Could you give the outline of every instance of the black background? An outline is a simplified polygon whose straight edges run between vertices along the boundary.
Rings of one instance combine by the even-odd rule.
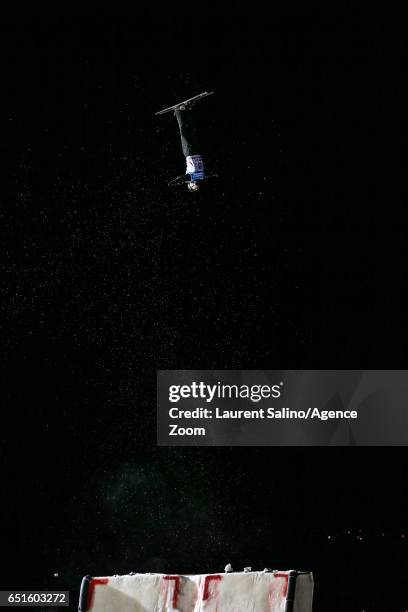
[[[4,297],[1,302],[3,380],[1,541],[2,545],[1,588],[67,588],[75,599],[82,574],[106,575],[131,571],[199,572],[222,571],[223,565],[313,569],[316,582],[316,610],[398,610],[407,605],[407,454],[405,449],[156,448],[155,378],[157,369],[406,368],[406,231],[402,215],[402,98],[403,32],[388,20],[365,18],[219,16],[203,12],[200,18],[189,17],[187,8],[178,6],[169,20],[152,10],[133,17],[7,17],[1,23],[2,93],[1,165],[3,170],[1,216]],[[174,117],[155,118],[153,112],[206,89],[215,89],[217,95],[201,104],[207,168],[221,175],[197,194],[167,188],[167,181],[185,170]]]

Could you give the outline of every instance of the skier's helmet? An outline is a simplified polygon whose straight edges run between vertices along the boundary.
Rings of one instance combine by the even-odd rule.
[[[194,181],[190,181],[187,186],[188,186],[189,191],[192,192],[198,191],[200,187],[198,183],[199,182]]]

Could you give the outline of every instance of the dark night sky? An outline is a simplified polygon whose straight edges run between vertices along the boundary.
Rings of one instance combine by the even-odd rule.
[[[386,610],[382,598],[405,607],[408,542],[400,536],[407,527],[407,449],[156,448],[155,374],[159,368],[303,368],[406,368],[406,229],[403,220],[401,148],[403,35],[393,24],[365,19],[205,17],[192,26],[187,16],[169,21],[150,13],[132,17],[6,17],[1,25],[2,89],[1,167],[5,172],[1,202],[2,328],[3,416],[0,439],[3,483],[0,588],[68,588],[75,595],[82,575],[145,571],[193,572],[220,571],[229,560],[235,566],[313,568],[317,585],[317,610]],[[154,111],[206,89],[215,89],[218,95],[202,104],[208,166],[222,176],[197,195],[167,188],[167,181],[185,170],[174,118],[154,118]],[[391,595],[385,582],[369,597],[374,572],[389,566],[400,569]],[[339,586],[338,574],[349,578]]]

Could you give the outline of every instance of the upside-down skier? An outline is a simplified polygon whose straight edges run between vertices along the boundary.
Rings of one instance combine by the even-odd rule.
[[[206,177],[204,170],[204,162],[201,153],[201,149],[195,113],[193,108],[195,103],[199,100],[210,95],[215,92],[205,92],[203,93],[184,101],[172,107],[169,107],[155,114],[158,115],[173,111],[177,120],[181,139],[183,153],[186,159],[186,171],[184,176],[178,177],[169,183],[169,185],[176,185],[187,184],[189,191],[194,192],[199,190],[200,184]]]

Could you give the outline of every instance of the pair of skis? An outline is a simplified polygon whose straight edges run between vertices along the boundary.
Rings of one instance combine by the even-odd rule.
[[[205,91],[191,98],[185,100],[177,104],[159,111],[155,113],[156,117],[173,111],[180,110],[185,110],[193,106],[194,104],[203,99],[214,94],[214,90],[209,92]],[[180,186],[190,182],[192,180],[185,175],[174,178],[168,184],[169,186],[174,187]],[[208,174],[210,175],[205,175],[205,179],[211,178],[215,178],[219,175],[215,174]]]
[[[183,110],[194,104],[200,100],[204,98],[214,94],[216,92],[213,91],[209,92],[204,92],[170,107],[168,107],[155,113],[155,115],[162,115],[172,111]]]

